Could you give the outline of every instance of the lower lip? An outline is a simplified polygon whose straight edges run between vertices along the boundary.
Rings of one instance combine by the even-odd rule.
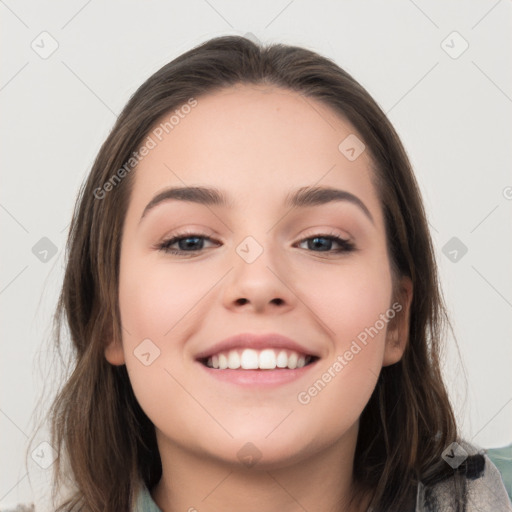
[[[214,369],[206,366],[201,363],[197,362],[206,372],[214,378],[237,385],[251,387],[272,387],[286,384],[294,381],[302,377],[306,374],[315,366],[317,361],[315,361],[303,367],[295,369],[256,370],[250,370]]]

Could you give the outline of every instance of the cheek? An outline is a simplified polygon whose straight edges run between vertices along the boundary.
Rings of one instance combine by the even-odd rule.
[[[292,278],[299,296],[313,313],[328,337],[334,340],[337,349],[342,349],[346,342],[358,336],[364,329],[374,325],[379,319],[389,309],[392,295],[392,284],[390,272],[386,259],[370,263],[361,259],[338,265],[316,265],[306,270],[300,268],[296,269],[296,278]]]
[[[201,272],[196,271],[192,272],[191,267],[177,265],[171,266],[161,262],[155,262],[150,258],[133,258],[126,260],[121,268],[119,298],[121,318],[126,330],[134,336],[159,340],[163,343],[182,329],[183,324],[189,324],[195,313],[198,304],[211,286],[212,278],[207,276],[201,277]],[[185,322],[180,321],[186,318]]]
[[[174,279],[171,285],[162,273],[153,270],[144,274],[127,272],[121,278],[119,295],[120,311],[123,324],[129,332],[151,338],[161,338],[173,326],[176,317],[183,313],[186,301],[179,291],[179,284]]]
[[[136,250],[121,263],[119,294],[120,313],[123,326],[123,348],[126,366],[134,393],[141,407],[154,424],[162,428],[172,424],[178,430],[188,428],[182,415],[177,415],[175,411],[183,409],[183,394],[177,382],[186,382],[186,373],[183,357],[183,347],[189,334],[188,327],[190,321],[194,322],[195,308],[201,292],[198,286],[190,286],[190,276],[180,270],[171,270],[169,266],[150,262],[151,258],[136,257]],[[200,411],[196,411],[198,424],[201,420]],[[185,288],[192,291],[188,294],[184,293]]]
[[[139,256],[136,249],[121,262],[119,294],[119,305],[123,331],[123,348],[126,366],[129,373],[132,386],[139,402],[150,418],[160,418],[163,400],[168,404],[175,402],[180,394],[179,386],[175,382],[185,382],[190,365],[185,348],[188,340],[200,326],[204,315],[203,302],[209,291],[218,279],[211,268],[199,268],[189,265],[170,265],[161,260],[155,263],[154,258]]]
[[[300,405],[307,405],[306,410],[342,412],[344,420],[349,424],[357,419],[372,393],[382,366],[388,322],[395,316],[391,309],[392,283],[386,259],[370,264],[365,263],[341,266],[335,270],[331,267],[319,268],[301,277],[301,295],[332,342],[328,356],[318,367],[309,384],[302,389],[297,398]],[[331,427],[337,429],[335,421]]]

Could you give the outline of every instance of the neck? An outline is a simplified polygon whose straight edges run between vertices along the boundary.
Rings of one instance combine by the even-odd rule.
[[[256,465],[250,468],[241,466],[238,462],[228,462],[192,452],[169,442],[159,432],[157,436],[162,465],[162,477],[151,493],[157,505],[164,512],[186,511],[209,512],[220,510],[227,512],[252,509],[264,512],[303,512],[307,510],[319,510],[333,512],[358,512],[366,508],[357,508],[349,503],[353,490],[352,472],[357,432],[357,423],[340,440],[309,457],[301,459],[284,467],[275,465],[261,469]]]

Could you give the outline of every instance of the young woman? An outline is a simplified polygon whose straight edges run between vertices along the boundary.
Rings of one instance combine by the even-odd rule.
[[[67,322],[75,350],[75,367],[52,407],[54,446],[61,454],[56,464],[56,488],[67,482],[73,490],[58,510],[109,511],[316,511],[509,510],[508,500],[499,474],[486,455],[460,440],[440,372],[438,349],[447,323],[424,209],[411,166],[395,130],[371,96],[348,74],[331,61],[303,48],[280,45],[261,47],[239,36],[215,38],[178,57],[149,78],[129,101],[101,149],[78,200],[68,242],[68,261],[56,319],[57,332]]]

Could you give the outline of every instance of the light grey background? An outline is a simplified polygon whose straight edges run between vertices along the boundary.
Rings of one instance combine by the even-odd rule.
[[[2,341],[0,403],[0,506],[45,498],[51,467],[43,469],[28,454],[28,473],[23,461],[27,442],[33,431],[33,410],[49,370],[40,361],[46,362],[50,322],[61,279],[65,241],[76,193],[101,144],[130,95],[153,72],[178,55],[205,40],[218,35],[251,33],[264,42],[282,42],[304,46],[334,59],[365,86],[389,116],[408,150],[424,196],[445,293],[465,369],[464,374],[453,338],[447,340],[445,374],[464,435],[470,441],[484,447],[498,447],[512,442],[512,342],[511,210],[512,206],[511,144],[512,138],[511,1],[357,1],[268,0],[259,2],[218,0],[170,1],[28,1],[0,0],[2,54],[0,88],[2,151],[0,209],[2,231],[0,293]],[[51,464],[51,448],[43,444],[33,456]],[[48,440],[47,434],[39,433],[33,446]],[[454,236],[458,245],[445,247]],[[468,248],[462,256],[460,242]],[[51,243],[58,252],[52,256]]]

